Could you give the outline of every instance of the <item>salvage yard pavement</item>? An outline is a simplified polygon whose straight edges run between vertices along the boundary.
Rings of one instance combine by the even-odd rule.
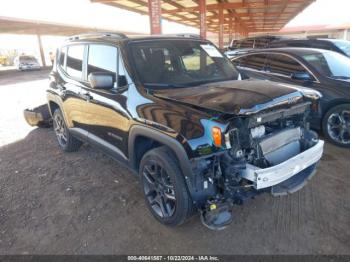
[[[126,169],[106,156],[86,144],[76,153],[63,153],[58,147],[54,133],[51,129],[29,127],[23,118],[22,109],[36,106],[45,101],[45,91],[48,84],[48,71],[41,71],[0,73],[0,254],[216,254],[350,254],[349,244],[350,240],[350,176],[349,167],[350,151],[326,143],[325,152],[317,173],[304,189],[292,195],[275,198],[267,194],[234,208],[234,223],[223,231],[211,231],[201,225],[199,217],[195,216],[186,224],[177,228],[168,228],[159,224],[151,215],[146,207],[137,178]]]

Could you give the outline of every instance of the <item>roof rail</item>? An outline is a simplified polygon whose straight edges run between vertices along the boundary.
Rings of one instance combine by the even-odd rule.
[[[125,34],[121,33],[109,32],[95,32],[91,33],[88,33],[76,35],[71,36],[66,39],[68,41],[84,39],[95,38],[99,38],[106,37],[122,39],[126,39],[128,38]]]
[[[151,38],[168,37],[176,37],[193,38],[201,38],[200,35],[196,34],[186,33],[179,33],[177,34],[164,34],[148,35],[150,34],[144,35],[131,35],[130,38],[139,37],[147,37]]]
[[[201,36],[197,34],[185,33],[181,33],[173,35],[175,36],[189,38],[201,38]]]

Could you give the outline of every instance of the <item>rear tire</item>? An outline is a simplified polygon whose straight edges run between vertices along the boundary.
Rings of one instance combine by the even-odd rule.
[[[53,117],[53,127],[57,137],[58,143],[61,149],[66,152],[72,152],[76,151],[81,147],[82,143],[81,141],[74,137],[70,134],[61,111],[58,107],[54,112]]]
[[[148,207],[154,217],[161,223],[168,226],[177,226],[183,224],[186,220],[193,212],[193,206],[191,198],[188,192],[186,184],[181,170],[177,162],[177,159],[170,149],[164,146],[149,150],[141,160],[139,172],[147,207]]]
[[[322,121],[322,129],[325,136],[330,142],[338,146],[343,147],[350,148],[350,104],[343,104],[334,107],[329,110],[325,115]]]

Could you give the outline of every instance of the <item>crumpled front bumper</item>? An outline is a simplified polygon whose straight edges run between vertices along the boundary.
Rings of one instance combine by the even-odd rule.
[[[314,146],[303,152],[281,163],[271,167],[262,169],[253,165],[247,164],[246,169],[242,170],[241,176],[246,179],[252,181],[254,184],[255,189],[259,190],[277,185],[297,175],[308,168],[315,169],[316,163],[321,159],[323,152],[324,145],[324,141],[319,140]],[[305,180],[310,178],[309,176],[305,176]],[[310,170],[311,174],[314,170]],[[303,180],[301,183],[305,184]],[[299,185],[299,189],[301,188]]]
[[[52,126],[52,120],[47,103],[32,109],[26,109],[23,111],[24,117],[28,124],[32,126],[48,127]]]

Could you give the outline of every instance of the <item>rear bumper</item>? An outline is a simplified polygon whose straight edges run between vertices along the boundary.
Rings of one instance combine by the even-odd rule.
[[[21,65],[23,66],[19,66],[18,69],[21,70],[37,70],[41,69],[41,66],[39,65]]]
[[[242,177],[253,182],[255,189],[259,190],[277,185],[287,180],[300,173],[308,168],[314,169],[316,164],[321,158],[323,153],[324,141],[320,140],[314,146],[303,152],[277,165],[267,168],[262,169],[258,167],[248,164],[247,165],[246,169],[242,171]],[[305,179],[310,179],[308,175]],[[301,181],[302,184],[305,181]],[[314,170],[309,170],[312,172]]]

